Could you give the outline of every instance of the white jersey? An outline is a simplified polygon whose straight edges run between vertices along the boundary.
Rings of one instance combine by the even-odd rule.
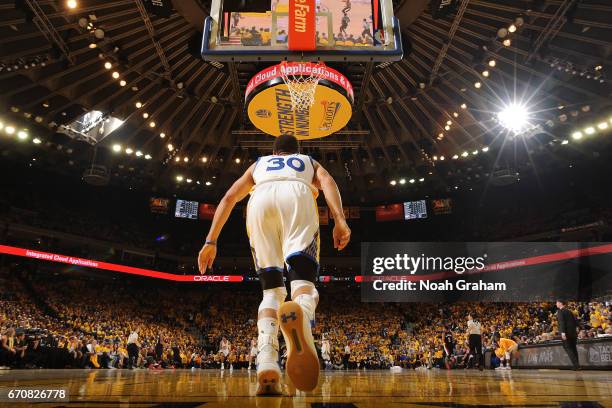
[[[312,184],[314,176],[314,163],[311,157],[300,154],[294,154],[290,155],[270,155],[259,158],[253,171],[253,177],[256,187],[262,184],[274,181],[298,181],[303,183],[315,190]]]
[[[256,269],[260,273],[270,270],[282,271],[287,258],[299,255],[308,257],[318,264],[319,258],[319,225],[316,197],[318,191],[313,185],[315,171],[314,162],[309,156],[298,154],[290,155],[273,155],[261,157],[255,165],[252,176],[255,183],[247,208],[247,228]]]

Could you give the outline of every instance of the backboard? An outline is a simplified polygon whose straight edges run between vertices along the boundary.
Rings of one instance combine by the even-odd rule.
[[[210,15],[205,22],[202,49],[203,59],[211,61],[312,61],[317,60],[330,61],[395,61],[402,58],[401,38],[398,21],[393,14],[392,0],[213,0]]]

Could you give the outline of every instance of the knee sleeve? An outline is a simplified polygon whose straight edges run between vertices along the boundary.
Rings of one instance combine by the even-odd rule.
[[[317,278],[319,268],[319,264],[314,260],[305,256],[299,255],[288,257],[286,261],[288,268],[288,277],[290,281],[299,280],[303,280],[313,282],[315,282]]]
[[[271,289],[265,289],[263,292],[263,298],[259,306],[258,312],[260,312],[264,309],[269,309],[278,310],[280,304],[284,302],[287,296],[287,291],[285,287],[278,287]]]

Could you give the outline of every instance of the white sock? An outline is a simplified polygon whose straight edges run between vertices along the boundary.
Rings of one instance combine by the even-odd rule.
[[[300,305],[306,317],[312,325],[314,324],[315,314],[316,307],[317,305],[312,295],[304,294],[300,294],[293,299],[296,303]]]

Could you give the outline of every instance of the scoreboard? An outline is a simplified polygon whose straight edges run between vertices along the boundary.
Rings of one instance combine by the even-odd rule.
[[[427,206],[425,200],[420,200],[418,201],[404,202],[404,214],[405,220],[422,219],[427,218]]]
[[[180,218],[192,219],[197,220],[198,216],[199,203],[196,201],[179,200],[176,201],[175,217]]]

